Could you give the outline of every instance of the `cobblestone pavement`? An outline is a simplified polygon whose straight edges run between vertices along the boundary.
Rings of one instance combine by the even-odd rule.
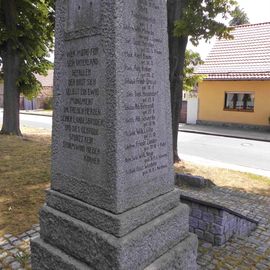
[[[0,270],[26,270],[30,269],[30,238],[35,236],[39,234],[40,229],[38,224],[32,226],[32,228],[24,233],[16,237],[10,234],[5,234],[4,237],[0,237]]]
[[[257,229],[248,237],[240,237],[232,239],[224,245],[219,247],[215,247],[205,241],[200,241],[198,253],[198,260],[199,270],[207,270],[211,269],[220,270],[227,270],[231,269],[236,270],[270,270],[270,197],[266,197],[217,187],[207,189],[181,188],[182,194],[206,201],[206,202],[218,204],[223,206],[248,217],[254,219],[259,222]],[[3,237],[0,237],[0,270],[26,270],[30,269],[30,250],[29,246],[30,238],[36,236],[39,231],[39,225],[33,225],[32,229],[17,237],[7,234]]]
[[[207,189],[181,188],[182,194],[211,203],[221,205],[231,210],[255,220],[259,222],[256,230],[252,232],[249,237],[243,237],[233,238],[221,247],[215,247],[208,243],[203,241],[200,241],[198,253],[198,261],[199,269],[212,269],[223,270],[228,269],[251,270],[255,269],[262,270],[270,270],[270,197],[261,196],[229,189],[216,187]]]

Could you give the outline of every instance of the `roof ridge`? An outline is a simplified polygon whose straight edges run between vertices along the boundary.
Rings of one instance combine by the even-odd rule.
[[[260,25],[270,24],[270,22],[263,22],[261,23],[252,23],[251,25],[251,23],[234,26],[232,26],[232,28],[236,28],[234,29],[239,28],[248,27]]]
[[[206,58],[203,65],[201,65],[196,69],[196,73],[200,74],[228,74],[225,76],[236,76],[253,78],[254,77],[270,78],[270,22],[264,22],[266,23],[248,24],[239,26],[233,29],[232,33],[235,37],[233,40],[217,39],[215,44]],[[219,76],[221,75],[214,75]]]

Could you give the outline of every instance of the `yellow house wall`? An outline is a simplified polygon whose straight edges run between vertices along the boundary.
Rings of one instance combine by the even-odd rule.
[[[204,81],[199,84],[199,91],[198,95],[199,101],[199,109],[198,120],[221,122],[232,123],[249,124],[254,125],[269,125],[268,118],[270,115],[270,81]],[[254,112],[224,111],[225,96],[225,92],[229,91],[242,92],[254,92],[255,96],[254,107]]]

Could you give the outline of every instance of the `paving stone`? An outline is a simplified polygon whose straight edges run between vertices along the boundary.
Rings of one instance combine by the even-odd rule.
[[[9,241],[12,242],[17,241],[19,239],[13,236],[9,238]]]
[[[23,233],[19,235],[18,238],[22,239],[24,237],[28,235],[25,233]]]
[[[1,260],[7,256],[9,254],[7,252],[0,250],[0,260]]]
[[[30,236],[31,236],[36,233],[36,231],[32,229],[33,230],[26,231],[26,234]]]
[[[16,246],[20,246],[19,245],[23,244],[23,241],[21,240],[17,240],[12,243]]]
[[[5,250],[9,250],[13,248],[13,246],[12,245],[8,243],[9,244],[5,244],[4,246],[1,247]]]
[[[26,236],[21,239],[24,241],[29,241],[30,239],[30,237],[28,236]]]
[[[12,256],[8,256],[3,259],[3,264],[6,265],[7,265],[15,261],[15,258]]]
[[[16,262],[11,263],[10,266],[12,270],[17,270],[21,268],[21,264],[20,263],[15,261]]]
[[[0,238],[0,248],[3,244],[4,246],[7,242],[7,240],[5,238],[1,237]]]
[[[13,254],[14,255],[15,255],[20,251],[16,248],[12,248],[14,249],[9,250],[9,253]]]
[[[37,232],[33,234],[32,233],[31,238],[34,238],[40,235],[39,232]]]

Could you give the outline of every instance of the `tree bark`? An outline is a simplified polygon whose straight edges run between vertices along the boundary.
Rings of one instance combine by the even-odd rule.
[[[177,146],[178,133],[179,119],[179,114],[181,109],[182,103],[183,77],[183,73],[185,57],[185,53],[188,39],[188,37],[175,37],[174,34],[175,21],[181,19],[183,11],[186,6],[187,2],[186,0],[167,0],[168,24],[169,46],[170,77],[171,106],[172,116],[173,147],[173,152],[174,162],[181,161],[178,155]]]
[[[19,121],[19,109],[20,93],[17,84],[17,80],[19,76],[20,72],[20,58],[19,53],[15,46],[15,42],[10,38],[6,43],[4,49],[1,54],[2,55],[4,76],[4,105],[3,124],[1,132],[3,134],[16,135],[21,136],[20,126]],[[3,6],[5,19],[6,23],[9,33],[14,33],[11,31],[16,31],[16,5],[15,0],[10,0],[8,1],[3,1]]]
[[[12,51],[8,48],[7,52],[3,56],[4,83],[4,103],[3,124],[1,132],[3,134],[11,135],[15,135],[22,136],[20,129],[19,122],[19,106],[20,94],[17,86],[16,81],[19,75],[19,70],[20,60],[18,55],[12,53]]]

